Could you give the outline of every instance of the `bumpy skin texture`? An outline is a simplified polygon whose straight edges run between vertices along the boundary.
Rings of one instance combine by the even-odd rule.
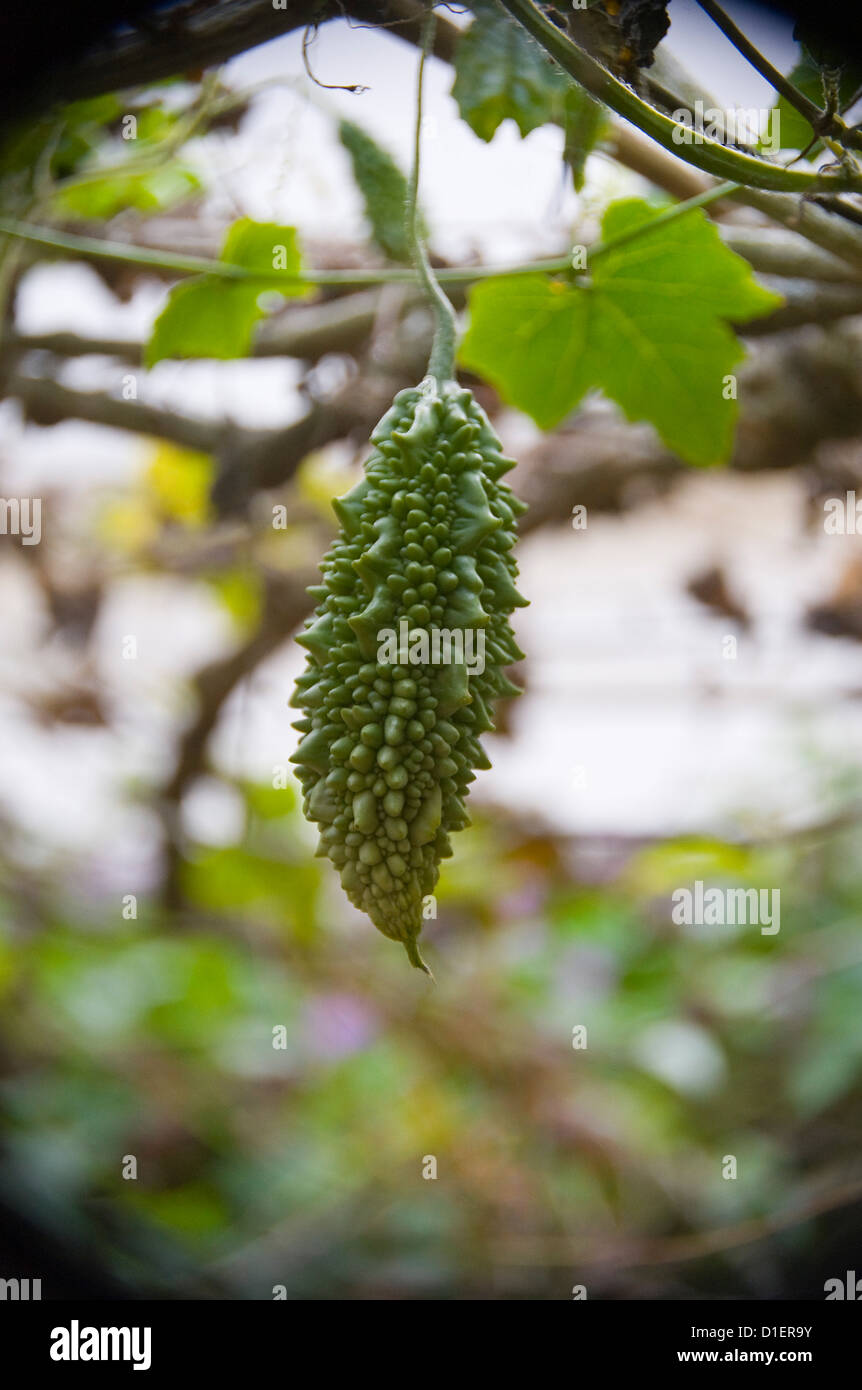
[[[342,529],[321,565],[324,581],[311,591],[319,601],[313,620],[298,640],[310,655],[291,702],[306,713],[295,725],[304,735],[293,758],[305,793],[304,811],[321,828],[319,851],[334,863],[348,896],[386,936],[404,943],[412,963],[425,968],[415,943],[421,930],[423,900],[436,886],[441,859],[452,853],[448,834],[469,824],[464,802],[475,769],[490,767],[478,737],[493,727],[490,711],[493,699],[519,691],[504,675],[504,666],[521,658],[507,618],[524,601],[514,586],[515,517],[525,508],[500,478],[513,465],[469,390],[428,376],[418,387],[401,391],[373,433],[364,479],[334,506]],[[403,646],[392,661],[379,661],[382,631],[404,632],[402,619],[410,632],[441,630],[484,633],[484,670],[469,672],[472,661],[412,664]]]

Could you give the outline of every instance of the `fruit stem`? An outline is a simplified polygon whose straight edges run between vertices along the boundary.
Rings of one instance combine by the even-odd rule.
[[[432,982],[436,983],[434,975],[423,959],[419,951],[415,937],[411,936],[404,940],[405,949],[411,964],[422,971],[429,976]]]
[[[424,75],[425,63],[432,46],[435,24],[432,0],[423,23],[417,83],[413,165],[410,178],[406,209],[406,232],[418,276],[430,300],[435,322],[435,331],[428,367],[428,374],[441,382],[455,379],[456,320],[453,306],[440,285],[431,267],[420,231],[418,207],[418,199]]]

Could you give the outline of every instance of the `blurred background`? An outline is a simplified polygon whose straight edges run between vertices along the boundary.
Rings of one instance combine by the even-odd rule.
[[[509,480],[530,505],[518,554],[528,609],[515,613],[525,695],[503,706],[472,796],[473,826],[457,836],[422,943],[438,983],[433,987],[348,904],[302,813],[288,759],[297,741],[286,702],[304,657],[291,639],[311,607],[304,590],[334,532],[330,500],[357,481],[369,432],[396,390],[421,377],[431,329],[415,293],[399,284],[285,301],[259,328],[249,359],[142,362],[142,349],[174,276],[145,266],[72,258],[4,238],[0,494],[41,499],[41,541],[0,537],[0,1103],[0,1277],[42,1278],[44,1297],[472,1299],[644,1298],[822,1298],[824,1281],[855,1267],[862,1227],[862,859],[862,545],[824,527],[824,502],[862,485],[862,300],[858,281],[761,273],[787,306],[746,329],[737,451],[727,469],[692,470],[597,395],[549,435],[465,373],[519,466]],[[405,170],[411,145],[417,49],[395,30],[336,18],[309,36],[299,29],[230,59],[209,88],[200,73],[75,102],[56,131],[33,117],[0,166],[3,213],[140,248],[213,257],[237,217],[294,225],[311,266],[370,268],[398,259],[397,228],[374,226],[341,120],[357,123]],[[616,197],[686,195],[617,128],[604,128],[574,181],[558,126],[544,123],[523,139],[510,119],[486,142],[458,114],[451,58],[469,13],[448,11],[427,76],[421,200],[437,265],[538,259],[596,239],[602,210]],[[665,51],[724,106],[770,110],[775,95],[692,2],[674,0]],[[781,931],[674,925],[670,895],[695,881],[781,888]],[[732,14],[783,72],[800,59],[788,21],[740,4]],[[802,241],[753,210],[727,203],[709,210],[742,243]],[[139,136],[131,153],[120,135],[123,113],[136,112]]]

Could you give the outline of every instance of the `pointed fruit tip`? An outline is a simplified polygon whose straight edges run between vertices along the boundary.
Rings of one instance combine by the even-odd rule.
[[[420,954],[415,938],[410,937],[404,943],[405,948],[408,958],[413,966],[421,970],[430,978],[433,983],[436,983],[434,975]]]

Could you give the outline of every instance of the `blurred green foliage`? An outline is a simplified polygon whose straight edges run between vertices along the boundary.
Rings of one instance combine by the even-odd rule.
[[[115,1276],[175,1295],[268,1298],[279,1284],[293,1297],[568,1297],[572,1282],[586,1282],[594,1295],[686,1297],[714,1293],[761,1296],[764,1245],[745,1233],[717,1256],[710,1253],[709,1229],[760,1221],[807,1192],[813,1174],[838,1172],[855,1159],[862,1088],[862,956],[855,927],[862,891],[854,828],[800,845],[752,850],[707,840],[664,843],[618,854],[616,871],[598,883],[578,881],[567,842],[498,813],[480,815],[442,878],[438,920],[426,929],[439,986],[418,979],[342,900],[323,861],[312,858],[294,787],[238,784],[248,812],[242,841],[223,848],[191,847],[182,866],[183,906],[139,902],[137,919],[69,900],[62,885],[17,899],[10,866],[2,942],[4,1186],[60,1204],[65,1238],[96,1253]],[[769,938],[753,927],[681,928],[670,921],[670,892],[695,880],[781,884],[781,932]],[[812,1220],[771,1238],[769,1275],[778,1292],[803,1294],[819,1231]],[[677,1263],[656,1257],[654,1242],[692,1237],[694,1252]],[[720,1164],[735,1154],[743,1181],[725,1181]],[[137,1180],[121,1178],[125,1155],[138,1158]],[[436,1181],[422,1176],[428,1155],[437,1158]],[[572,1045],[577,1026],[586,1027],[587,1047]]]

